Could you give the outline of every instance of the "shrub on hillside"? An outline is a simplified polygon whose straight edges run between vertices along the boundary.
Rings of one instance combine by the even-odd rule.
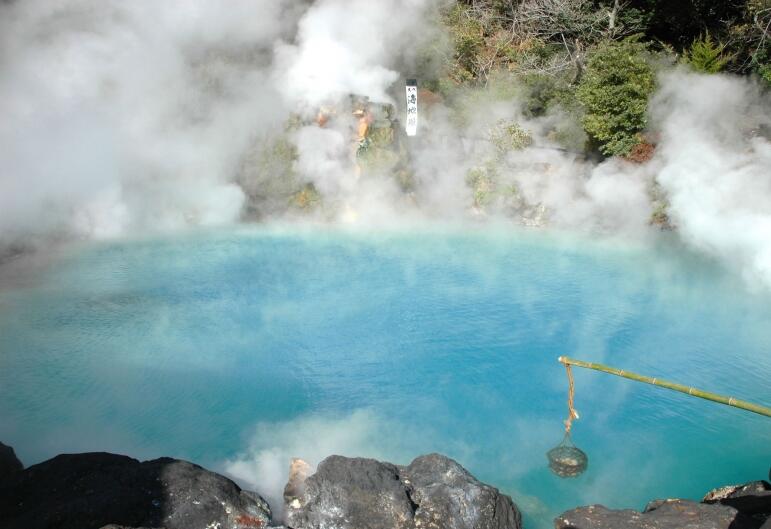
[[[516,121],[503,119],[496,122],[494,126],[488,131],[488,137],[499,156],[502,156],[513,150],[521,150],[531,145],[533,141],[531,134],[520,126]]]
[[[584,74],[578,87],[577,94],[586,111],[583,120],[584,128],[591,137],[596,140],[602,153],[609,156],[620,155],[627,155],[639,141],[639,134],[646,126],[646,114],[648,98],[655,88],[655,74],[648,61],[648,51],[645,44],[632,40],[625,40],[618,42],[606,42],[598,46],[589,56]]]
[[[312,183],[307,183],[290,197],[289,205],[300,210],[311,210],[321,205],[322,201],[322,198],[320,194]]]
[[[505,68],[509,60],[511,39],[507,33],[503,31],[500,22],[491,10],[484,10],[458,3],[444,10],[443,23],[448,30],[453,50],[445,69],[449,78],[459,84],[469,82],[484,81],[491,72],[500,68]]]
[[[282,203],[302,185],[295,170],[295,164],[298,158],[297,148],[290,135],[292,125],[287,123],[286,130],[278,133],[255,138],[253,146],[247,151],[242,160],[237,175],[237,181],[250,199],[251,205],[256,207],[256,203]]]
[[[690,47],[684,54],[684,58],[685,62],[698,72],[712,74],[717,73],[723,70],[732,58],[730,54],[726,53],[726,45],[720,42],[714,41],[708,32],[693,41]]]
[[[771,64],[765,64],[756,66],[756,72],[760,77],[762,79],[771,86]]]
[[[473,195],[473,205],[477,208],[483,208],[489,204],[492,200],[496,189],[496,181],[498,177],[497,170],[493,164],[488,163],[482,166],[473,167],[467,172],[466,179],[467,185],[472,189]]]
[[[484,29],[480,21],[470,16],[462,6],[454,6],[445,18],[450,29],[454,46],[453,62],[450,72],[451,77],[457,82],[469,81],[475,78],[477,70],[478,58],[484,47]]]

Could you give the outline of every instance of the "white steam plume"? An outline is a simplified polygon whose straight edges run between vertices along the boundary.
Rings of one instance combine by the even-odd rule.
[[[485,168],[487,161],[495,158],[495,145],[490,140],[490,133],[500,121],[518,123],[532,138],[532,147],[509,151],[502,159],[495,162],[496,189],[504,192],[486,207],[487,214],[521,217],[523,221],[574,229],[641,235],[649,231],[648,223],[651,207],[648,189],[651,178],[649,172],[630,162],[613,158],[597,165],[585,159],[581,154],[564,149],[548,136],[558,127],[564,127],[565,116],[554,115],[528,120],[522,114],[520,101],[515,98],[504,101],[485,100],[477,95],[470,120],[461,126],[451,121],[448,108],[435,109],[422,119],[423,129],[415,147],[415,164],[418,183],[418,198],[428,211],[443,216],[468,215],[474,197],[466,179],[470,169]],[[505,193],[509,189],[516,189],[516,193]]]
[[[112,236],[144,231],[238,221],[247,196],[236,182],[241,162],[269,130],[279,129],[291,111],[309,111],[319,102],[335,102],[353,92],[382,101],[399,75],[395,65],[414,53],[408,42],[420,41],[423,13],[432,0],[357,2],[350,0],[291,1],[239,0],[223,5],[212,0],[125,3],[115,0],[30,0],[0,5],[0,112],[5,116],[0,126],[0,226],[3,243],[36,235]],[[301,151],[297,170],[305,180],[315,183],[333,199],[350,194],[350,147],[347,137],[313,150],[320,143],[309,133],[296,136]],[[328,153],[342,142],[346,148]]]
[[[315,2],[300,21],[296,43],[278,45],[276,52],[276,74],[294,104],[315,106],[324,103],[335,102],[350,94],[365,96],[375,101],[392,101],[388,91],[401,74],[395,69],[398,61],[414,47],[420,45],[427,21],[424,15],[433,0],[402,0],[358,2],[351,0],[320,0]]]
[[[747,79],[718,75],[702,75],[673,72],[663,76],[661,89],[652,102],[652,113],[662,133],[657,156],[657,179],[667,193],[671,204],[670,212],[681,238],[687,243],[739,268],[750,282],[760,281],[771,288],[771,143],[767,137],[771,128],[771,96]]]
[[[264,496],[274,511],[274,516],[280,519],[282,515],[283,490],[288,478],[291,458],[299,457],[309,463],[313,469],[325,458],[333,454],[355,457],[368,457],[399,464],[407,464],[420,454],[436,451],[439,437],[424,425],[418,428],[383,418],[369,409],[359,409],[343,416],[321,415],[310,415],[279,423],[261,423],[256,426],[248,449],[236,458],[224,463],[224,472]],[[442,443],[444,450],[459,458],[468,460],[472,451],[461,443],[453,440],[448,447],[446,438]]]
[[[313,183],[327,208],[324,216],[384,224],[426,217],[445,219],[498,215],[560,227],[636,236],[650,234],[650,187],[655,178],[670,200],[670,214],[684,242],[739,267],[746,277],[771,285],[771,184],[769,180],[769,96],[745,79],[674,72],[660,76],[660,90],[651,103],[653,133],[660,131],[656,156],[647,164],[637,165],[614,158],[596,165],[581,155],[558,149],[551,136],[556,127],[581,129],[559,114],[527,120],[516,97],[495,101],[478,91],[471,118],[461,126],[443,103],[422,107],[420,135],[406,144],[414,179],[409,193],[387,174],[360,178],[354,168],[354,119],[342,111],[336,123],[322,130],[314,124],[302,126],[287,136],[298,152],[293,167],[297,182],[278,182],[270,170],[243,171],[246,163],[267,138],[278,133],[291,112],[300,112],[308,124],[319,105],[339,103],[353,93],[402,107],[401,78],[415,73],[417,50],[429,42],[440,41],[434,0],[413,0],[358,2],[354,0],[236,0],[225,5],[209,0],[155,2],[106,0],[28,0],[0,5],[0,245],[36,236],[101,237],[238,221],[251,199],[270,193],[262,187],[276,186],[282,192],[261,215],[282,213],[296,184]],[[532,134],[534,147],[510,152],[499,161],[497,186],[518,191],[488,205],[482,215],[467,180],[469,170],[484,164],[494,147],[484,137],[499,119],[516,121]]]
[[[293,27],[289,2],[236,0],[225,6],[212,0],[162,2],[102,0],[28,1],[0,5],[0,114],[0,225],[5,239],[54,231],[89,236],[115,235],[138,229],[174,228],[188,224],[224,223],[238,218],[244,196],[232,181],[233,170],[250,136],[283,117],[280,100],[268,81],[272,43]]]

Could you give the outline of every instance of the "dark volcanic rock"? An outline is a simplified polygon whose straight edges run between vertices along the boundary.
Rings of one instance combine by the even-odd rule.
[[[114,525],[116,524],[111,524],[109,525],[103,526],[103,527],[99,529],[166,529],[164,528],[157,528],[137,527],[133,527]]]
[[[418,458],[405,468],[369,459],[332,456],[322,462],[315,473],[306,479],[302,487],[295,483],[292,490],[303,490],[300,496],[293,496],[287,505],[286,524],[291,529],[384,529],[520,529],[520,514],[509,497],[501,494],[498,490],[479,482],[456,462],[444,456],[432,454]]]
[[[500,529],[520,527],[522,517],[509,496],[500,494],[498,490],[477,480],[455,461],[438,454],[431,454],[416,458],[411,464],[402,470],[402,478],[411,490],[411,499],[417,507],[414,514],[415,526],[433,529]]]
[[[702,501],[706,503],[717,503],[733,507],[741,513],[763,519],[768,518],[771,514],[771,484],[765,481],[756,481],[741,485],[737,485],[719,488],[709,492]]]
[[[412,527],[413,508],[406,490],[399,478],[397,466],[371,459],[330,456],[320,463],[316,472],[305,480],[303,495],[288,507],[285,524],[294,529],[326,528],[353,529],[407,529]]]
[[[611,510],[599,505],[578,508],[564,513],[554,521],[556,529],[702,529],[758,529],[761,523],[744,515],[728,505],[706,504],[685,500],[665,500],[650,503],[646,512],[641,513],[633,510]]]
[[[9,482],[15,477],[15,475],[23,470],[23,466],[19,459],[16,456],[13,448],[0,442],[0,487]]]
[[[5,489],[0,497],[0,519],[5,529],[96,529],[109,524],[134,527],[150,527],[172,529],[204,529],[208,527],[250,528],[267,526],[270,518],[269,506],[258,495],[242,490],[229,479],[187,462],[168,458],[143,462],[124,456],[102,453],[88,453],[59,456],[28,468],[17,475],[12,486]]]

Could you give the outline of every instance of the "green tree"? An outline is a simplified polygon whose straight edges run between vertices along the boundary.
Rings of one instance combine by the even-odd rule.
[[[684,55],[684,61],[697,71],[704,73],[714,74],[723,70],[732,58],[729,54],[725,53],[726,45],[720,42],[715,42],[707,31],[705,34],[695,39]]]
[[[759,65],[756,70],[757,74],[769,85],[771,85],[771,64],[765,64],[763,65]]]
[[[605,42],[598,46],[589,56],[584,74],[578,87],[577,94],[586,111],[583,120],[584,127],[588,134],[598,142],[600,151],[606,155],[626,155],[639,140],[639,134],[647,124],[646,114],[648,98],[655,88],[655,74],[648,61],[648,50],[645,44],[629,39],[618,42]]]

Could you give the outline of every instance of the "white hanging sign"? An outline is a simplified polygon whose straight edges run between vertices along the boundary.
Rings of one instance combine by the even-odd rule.
[[[408,136],[415,136],[417,132],[418,115],[417,100],[417,95],[418,91],[416,79],[408,79],[406,82],[406,97],[407,107],[406,132]]]

